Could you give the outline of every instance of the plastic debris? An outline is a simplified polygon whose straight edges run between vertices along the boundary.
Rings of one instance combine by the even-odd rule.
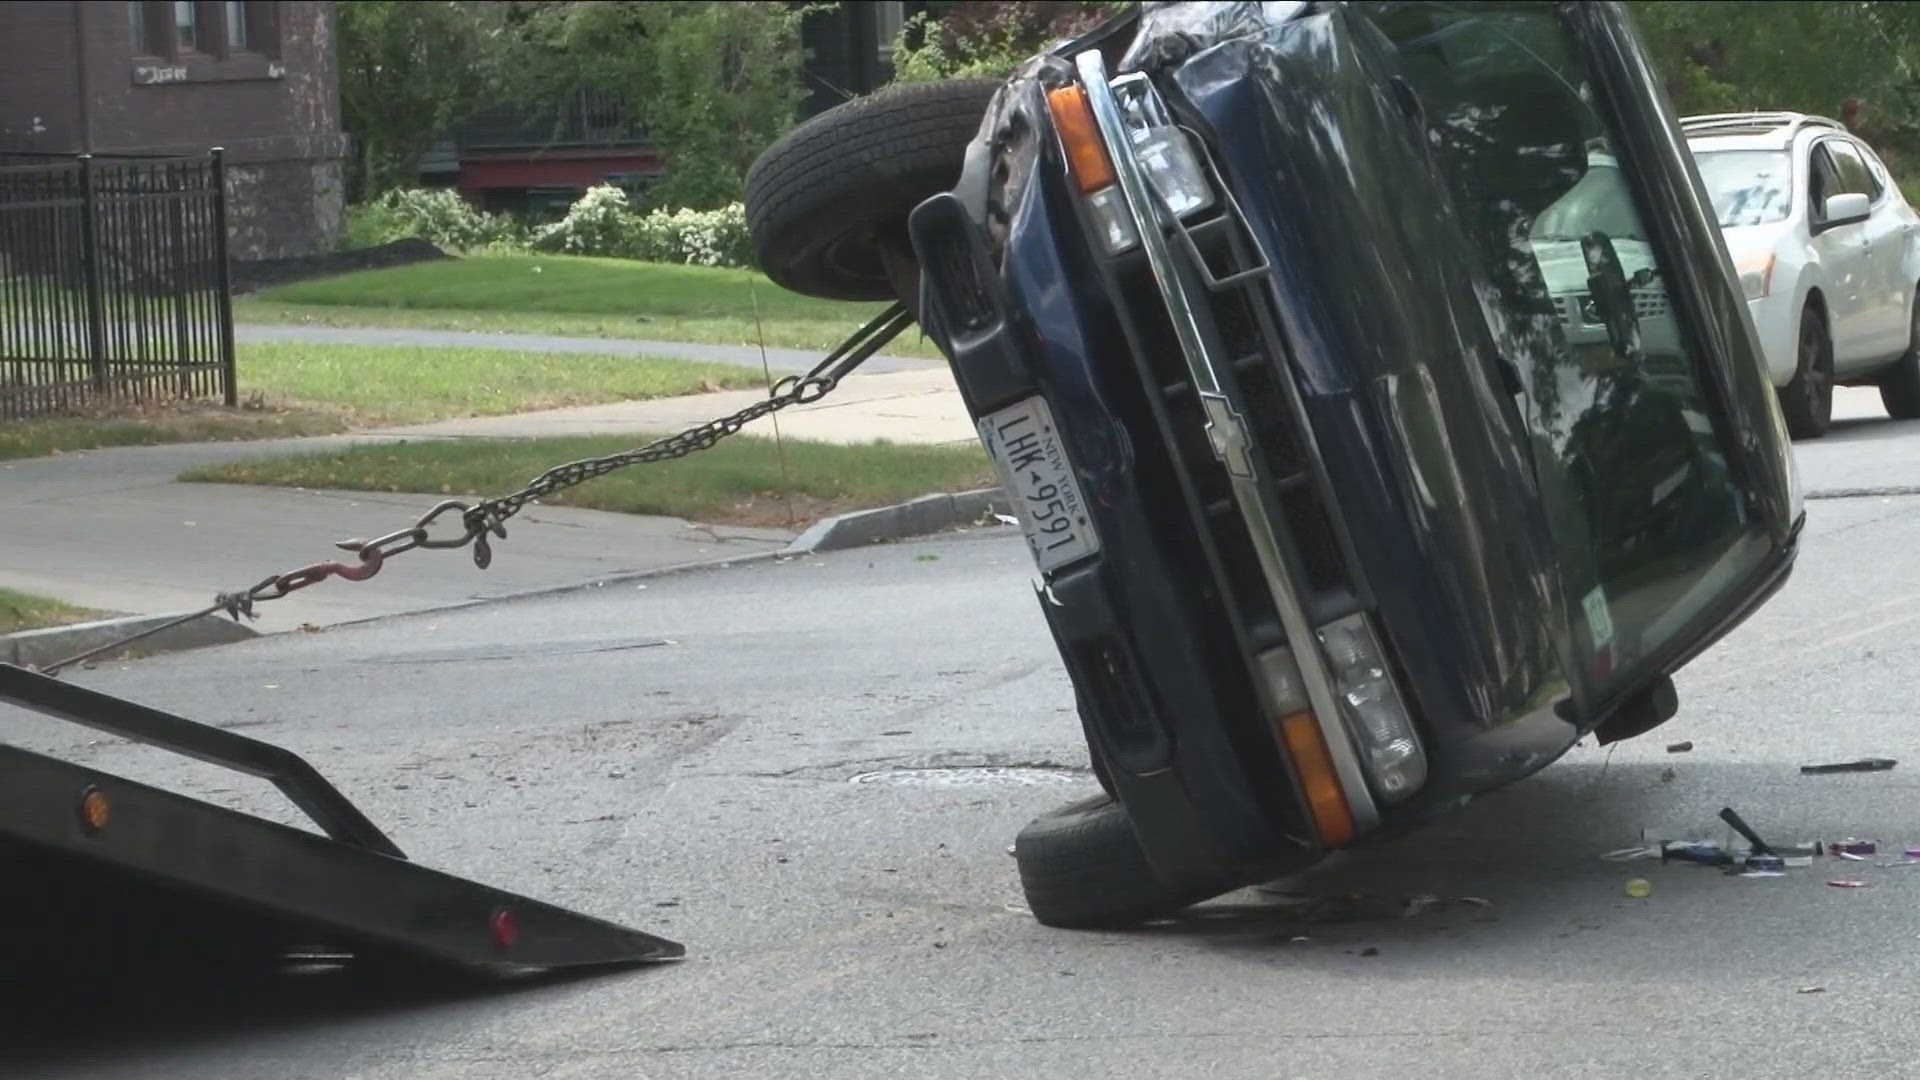
[[[1679,753],[1688,752],[1694,749],[1694,744],[1691,740],[1667,744],[1666,751],[1669,753]]]
[[[1749,854],[1736,872],[1736,876],[1747,878],[1768,878],[1785,876],[1785,862],[1782,857],[1773,854],[1756,852]]]
[[[1904,851],[1905,857],[1909,859],[1920,859],[1920,846],[1907,846]]]
[[[1826,987],[1817,985],[1797,987],[1796,993],[1801,994],[1816,994],[1825,992]]]
[[[992,515],[1000,524],[1007,525],[1016,525],[1020,523],[1017,518],[1011,515],[1003,513],[996,512]]]
[[[1838,888],[1857,889],[1868,887],[1868,882],[1856,879],[1833,879],[1826,882],[1829,886]]]
[[[1653,890],[1651,882],[1643,878],[1633,878],[1626,881],[1623,888],[1624,894],[1630,898],[1641,899],[1649,897]]]
[[[1800,773],[1808,775],[1813,775],[1852,772],[1863,772],[1884,771],[1892,769],[1897,763],[1895,759],[1879,758],[1865,758],[1850,762],[1804,765],[1800,767]]]
[[[1875,840],[1853,838],[1849,837],[1839,841],[1828,843],[1828,853],[1834,857],[1864,862],[1865,857],[1877,854],[1877,844]]]

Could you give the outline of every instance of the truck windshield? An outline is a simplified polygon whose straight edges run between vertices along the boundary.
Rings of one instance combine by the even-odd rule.
[[[1760,555],[1746,540],[1746,513],[1716,435],[1688,336],[1667,293],[1668,275],[1644,228],[1643,205],[1618,166],[1596,86],[1554,3],[1378,4],[1359,7],[1396,47],[1401,73],[1426,110],[1430,144],[1484,278],[1476,287],[1494,340],[1521,375],[1522,409],[1553,543],[1560,563],[1577,679],[1596,698],[1638,678],[1641,662],[1670,643],[1691,617],[1708,608]]]

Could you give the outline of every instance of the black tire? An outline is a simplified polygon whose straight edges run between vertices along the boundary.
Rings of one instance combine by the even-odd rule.
[[[1797,439],[1811,439],[1823,436],[1830,426],[1834,380],[1832,346],[1824,313],[1817,305],[1809,303],[1802,313],[1798,338],[1798,369],[1793,379],[1778,395],[1790,437]]]
[[[900,288],[887,267],[884,244],[905,252],[905,221],[912,208],[932,195],[951,189],[960,174],[966,147],[976,133],[1000,80],[979,79],[893,85],[833,108],[799,125],[760,155],[746,177],[745,212],[756,262],[772,281],[794,292],[829,299],[859,301],[895,299]]]
[[[1104,794],[1064,806],[1033,820],[1016,838],[1015,855],[1029,910],[1042,925],[1073,929],[1120,928],[1170,914],[1231,887],[1176,889],[1163,884],[1154,873],[1121,804]]]
[[[1897,420],[1920,419],[1920,293],[1916,293],[1910,312],[1910,341],[1906,353],[1880,377],[1879,388],[1883,403],[1890,417]]]

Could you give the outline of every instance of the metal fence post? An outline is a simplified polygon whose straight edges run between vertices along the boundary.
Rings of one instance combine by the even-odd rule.
[[[93,155],[83,153],[79,158],[81,186],[82,260],[90,364],[93,387],[95,394],[104,394],[107,389],[106,327],[100,275],[101,243],[97,214]]]
[[[224,151],[220,146],[211,149],[214,196],[213,206],[216,273],[216,303],[224,402],[229,407],[236,407],[238,402],[236,357],[235,353],[227,227]]]

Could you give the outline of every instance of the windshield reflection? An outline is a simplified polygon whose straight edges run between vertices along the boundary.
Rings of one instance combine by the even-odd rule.
[[[1695,162],[1709,196],[1719,224],[1723,228],[1762,224],[1785,220],[1791,209],[1791,162],[1783,151],[1728,150],[1695,153]]]

